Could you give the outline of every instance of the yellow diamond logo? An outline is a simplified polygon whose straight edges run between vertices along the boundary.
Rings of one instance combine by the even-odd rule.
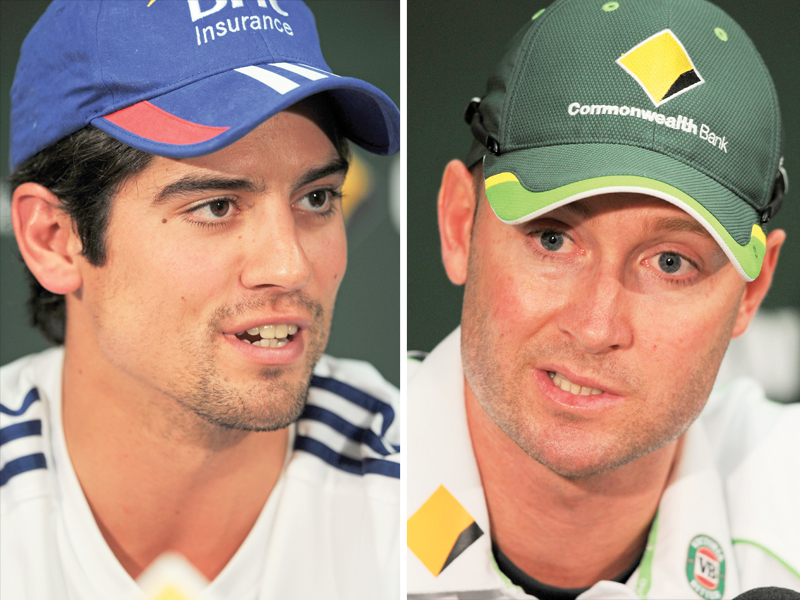
[[[483,532],[469,513],[444,486],[440,486],[407,521],[407,545],[433,575],[437,576],[454,560],[475,541],[482,536]]]
[[[616,62],[635,79],[656,106],[660,105],[705,82],[698,72],[682,44],[671,30],[665,29],[639,44],[621,56]]]

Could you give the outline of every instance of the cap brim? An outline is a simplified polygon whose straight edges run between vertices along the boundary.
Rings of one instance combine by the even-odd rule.
[[[621,192],[646,194],[669,202],[693,216],[719,244],[741,276],[748,282],[758,277],[766,248],[766,237],[760,226],[758,212],[740,197],[708,176],[679,161],[653,151],[632,146],[608,144],[575,144],[518,150],[495,156],[489,153],[484,160],[487,198],[498,218],[509,224],[525,222],[571,202],[600,194]]]
[[[91,120],[92,124],[123,143],[148,153],[174,158],[187,158],[210,154],[235,142],[267,119],[309,96],[322,92],[328,92],[343,135],[370,152],[389,156],[399,150],[400,118],[398,108],[382,91],[362,80],[339,76],[305,65],[284,62],[248,66],[211,76]]]

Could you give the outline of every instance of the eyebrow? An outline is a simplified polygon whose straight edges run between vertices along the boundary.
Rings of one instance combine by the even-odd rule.
[[[697,221],[693,218],[662,217],[653,220],[646,224],[647,229],[654,231],[670,231],[694,233],[713,240],[713,236]]]
[[[323,178],[331,175],[338,174],[346,175],[349,168],[349,162],[344,158],[339,156],[327,164],[321,167],[310,170],[295,180],[294,185],[295,189],[299,188]]]
[[[159,205],[167,203],[172,197],[216,190],[238,191],[261,194],[269,187],[264,183],[245,178],[229,178],[214,176],[207,176],[187,175],[163,188],[155,195],[152,204]],[[294,181],[293,186],[296,189],[333,174],[346,174],[349,168],[349,162],[342,157],[338,157],[327,164],[310,170],[304,173]]]
[[[204,176],[188,175],[160,189],[154,198],[152,204],[159,205],[169,201],[172,197],[200,192],[215,190],[242,191],[256,193],[262,193],[267,189],[264,184],[257,184],[250,179],[238,178],[227,178],[211,176]]]

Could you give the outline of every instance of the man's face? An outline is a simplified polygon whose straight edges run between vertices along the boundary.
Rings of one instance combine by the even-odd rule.
[[[339,194],[347,167],[309,106],[279,113],[233,145],[205,157],[181,160],[156,157],[145,171],[128,181],[114,198],[107,236],[107,263],[100,268],[84,263],[80,305],[70,298],[68,325],[79,310],[85,312],[92,331],[69,329],[67,336],[94,347],[107,363],[111,379],[131,382],[132,390],[154,391],[173,399],[213,423],[232,428],[268,430],[284,427],[300,416],[312,371],[327,343],[335,297],[346,266],[346,241]]]
[[[609,470],[662,447],[682,434],[696,418],[706,402],[733,330],[745,285],[717,244],[690,215],[663,201],[635,194],[611,194],[580,201],[557,209],[536,220],[515,227],[501,223],[482,198],[472,231],[462,324],[462,354],[467,384],[487,413],[528,455],[562,476],[581,477]]]

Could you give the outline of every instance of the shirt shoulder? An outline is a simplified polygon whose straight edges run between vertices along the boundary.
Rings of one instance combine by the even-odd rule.
[[[50,431],[52,424],[52,412],[50,403],[54,397],[60,398],[60,377],[63,358],[63,348],[54,348],[41,353],[24,357],[0,368],[0,505],[4,514],[28,500],[52,494],[52,467],[53,463]]]
[[[315,368],[311,379],[307,403],[297,425],[294,446],[295,454],[303,453],[303,462],[322,475],[320,467],[332,468],[337,476],[344,475],[343,482],[358,485],[358,479],[399,481],[400,467],[400,425],[398,417],[399,391],[382,377],[374,367],[367,362],[323,356]],[[313,462],[305,461],[309,456],[313,458]]]
[[[782,404],[768,400],[760,384],[751,379],[741,379],[714,391],[701,417],[702,422],[708,436],[716,467],[722,481],[727,507],[732,542],[739,555],[742,580],[753,584],[768,585],[770,580],[777,581],[775,571],[799,584],[798,569],[800,565],[800,519],[794,499],[800,497],[800,410],[800,404]],[[765,560],[775,567],[770,571],[764,567]]]

